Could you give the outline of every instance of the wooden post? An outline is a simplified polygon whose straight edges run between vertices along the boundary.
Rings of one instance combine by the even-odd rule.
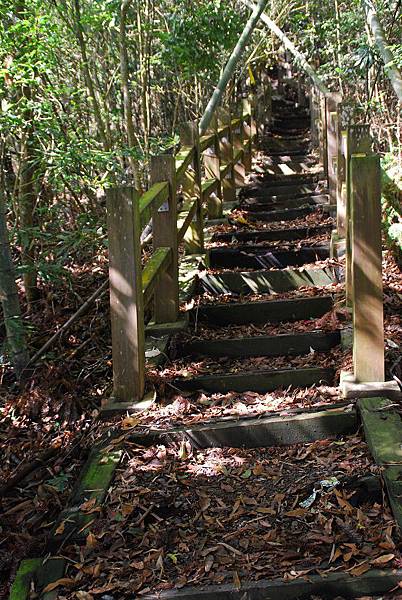
[[[233,165],[233,140],[231,124],[231,116],[229,112],[222,108],[217,108],[217,114],[218,128],[224,127],[228,126],[228,131],[220,137],[219,143],[220,147],[221,166],[230,164],[231,166],[226,176],[221,179],[223,198],[223,202],[232,202],[236,200],[236,192]]]
[[[330,204],[336,205],[337,199],[337,171],[338,149],[338,106],[341,101],[341,95],[336,93],[327,94],[326,103],[326,112],[327,144],[327,166],[328,184],[330,200]]]
[[[235,129],[232,133],[233,137],[233,144],[234,154],[236,155],[239,150],[244,150],[244,143],[243,141],[244,137],[243,114],[242,104],[240,107],[240,113],[239,117],[240,123]],[[235,183],[236,187],[243,187],[245,182],[245,178],[246,172],[244,162],[244,153],[241,160],[234,164],[234,173]]]
[[[353,347],[354,376],[357,382],[384,382],[384,335],[383,312],[382,260],[381,225],[381,170],[379,156],[375,155],[353,154],[351,158],[351,202],[352,208],[351,217],[353,317],[354,332]]]
[[[160,247],[169,247],[171,251],[171,260],[169,268],[159,276],[155,289],[154,297],[155,323],[175,322],[178,316],[179,304],[178,261],[177,212],[175,158],[170,155],[162,155],[151,159],[151,184],[165,181],[169,182],[169,200],[158,209],[153,208],[153,246],[154,250]]]
[[[328,164],[327,141],[327,121],[326,114],[327,116],[326,105],[326,96],[320,92],[319,99],[319,144],[320,162],[323,166],[324,172],[327,178],[328,176]]]
[[[137,402],[143,399],[145,383],[144,320],[140,236],[140,221],[138,195],[134,188],[111,188],[106,193],[109,253],[110,304],[113,366],[113,396],[116,402]]]
[[[191,164],[191,169],[187,169],[182,182],[184,196],[186,200],[197,199],[197,209],[195,219],[188,229],[184,237],[185,250],[186,254],[199,254],[204,252],[204,225],[203,204],[201,182],[201,157],[200,146],[199,125],[197,121],[185,123],[180,129],[180,138],[182,146],[194,148],[194,157]]]
[[[250,172],[252,167],[252,149],[253,139],[255,135],[255,123],[253,115],[253,110],[252,97],[250,96],[247,98],[242,100],[243,114],[250,116],[245,116],[243,120],[244,136],[244,159],[243,161],[246,172]]]
[[[347,146],[348,137],[347,130],[349,123],[349,114],[343,102],[338,104],[338,129],[337,133],[338,139],[337,176],[337,234],[339,239],[346,239],[347,223],[347,201],[346,178],[346,172],[347,168],[346,164]]]
[[[345,275],[346,303],[351,308],[353,300],[352,291],[353,287],[352,278],[352,253],[350,232],[351,226],[351,174],[350,167],[352,154],[369,154],[371,151],[372,140],[370,134],[370,125],[355,125],[348,127],[344,136],[345,171],[346,209],[346,271]]]
[[[311,84],[310,89],[309,97],[310,119],[311,141],[312,148],[315,148],[319,146],[319,119],[317,106],[318,102],[317,97],[318,95],[315,86]]]
[[[214,140],[213,145],[204,152],[203,156],[206,180],[214,178],[218,180],[218,185],[217,192],[209,196],[207,203],[207,211],[209,219],[214,219],[222,217],[223,211],[223,199],[221,181],[220,162],[220,154],[219,141],[217,133],[217,125],[216,116],[212,120],[207,133],[214,132]]]

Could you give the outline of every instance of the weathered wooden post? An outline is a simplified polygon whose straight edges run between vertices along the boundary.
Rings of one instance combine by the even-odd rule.
[[[223,198],[221,182],[221,173],[220,168],[221,164],[220,155],[219,138],[217,132],[217,121],[215,116],[214,116],[207,131],[207,135],[214,134],[213,143],[203,154],[203,158],[206,178],[209,179],[214,178],[218,180],[218,184],[216,193],[210,195],[207,202],[207,213],[209,219],[214,219],[222,217],[223,211]]]
[[[352,251],[350,234],[351,230],[351,158],[352,154],[369,154],[371,151],[372,140],[370,134],[370,125],[355,125],[347,127],[344,137],[345,173],[346,209],[346,219],[345,223],[346,229],[346,271],[345,275],[346,301],[347,306],[351,307],[353,302],[353,297],[352,292],[353,288],[352,275]]]
[[[253,142],[256,132],[256,128],[253,111],[253,96],[249,94],[249,98],[242,98],[242,111],[244,116],[243,120],[244,134],[244,157],[243,161],[245,168],[246,172],[250,172],[252,167],[252,148]]]
[[[326,146],[327,154],[327,170],[330,204],[335,206],[337,202],[337,171],[338,149],[338,106],[341,101],[341,95],[336,93],[327,94],[326,103],[326,134],[327,142]]]
[[[382,264],[381,221],[381,171],[379,155],[352,154],[350,163],[351,167],[351,231],[353,315],[353,352],[354,376],[357,382],[383,382],[385,374],[384,367],[384,342]]]
[[[137,402],[143,399],[145,382],[144,325],[144,316],[142,278],[140,236],[140,220],[138,194],[133,187],[107,189],[107,216],[109,251],[109,269],[113,372],[113,402]]]
[[[244,128],[243,124],[244,120],[243,115],[243,108],[240,104],[240,113],[239,117],[237,121],[237,125],[233,128],[232,132],[233,138],[233,148],[235,157],[239,156],[238,160],[234,163],[234,171],[235,183],[236,187],[242,187],[244,186],[246,171],[244,163]]]
[[[312,148],[317,148],[319,145],[319,131],[320,127],[319,122],[319,115],[317,106],[318,104],[318,97],[319,95],[314,85],[310,85],[309,92],[309,100],[310,120],[311,140],[311,144]]]
[[[347,162],[347,157],[349,153],[348,144],[348,128],[350,121],[350,112],[347,106],[342,101],[338,106],[338,146],[337,169],[337,234],[339,239],[346,239],[347,225],[347,186],[346,182]]]
[[[233,165],[233,140],[231,122],[231,116],[229,112],[222,108],[218,108],[217,113],[218,129],[225,128],[226,130],[220,137],[219,143],[220,145],[221,167],[228,167],[228,172],[222,177],[221,181],[223,197],[223,202],[232,202],[236,200],[236,192]]]
[[[169,199],[158,209],[153,206],[153,246],[154,250],[161,247],[170,248],[171,261],[168,269],[159,276],[155,287],[154,300],[154,317],[155,323],[164,323],[175,322],[178,316],[179,304],[178,259],[177,214],[176,180],[175,159],[170,155],[162,155],[151,159],[151,185],[166,180],[169,184]]]
[[[327,123],[326,96],[320,92],[319,97],[319,104],[318,108],[319,112],[319,146],[320,164],[322,164],[325,175],[328,177],[328,164],[327,141]]]
[[[185,173],[182,182],[184,196],[185,200],[190,201],[195,198],[197,199],[197,208],[195,218],[186,232],[184,238],[185,250],[186,254],[198,254],[204,252],[204,225],[203,204],[201,182],[202,177],[201,170],[201,157],[199,127],[198,121],[194,121],[183,124],[180,129],[180,138],[182,146],[187,147],[192,147],[194,151],[194,155],[190,166]]]

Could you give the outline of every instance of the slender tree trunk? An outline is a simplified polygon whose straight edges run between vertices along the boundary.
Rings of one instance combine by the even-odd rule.
[[[75,16],[76,21],[75,26],[75,30],[81,53],[83,73],[86,86],[92,103],[95,121],[97,125],[98,133],[104,148],[107,152],[110,148],[110,144],[105,131],[105,127],[101,113],[100,107],[96,95],[95,89],[89,68],[89,64],[85,39],[84,38],[81,21],[81,15],[80,0],[74,0]]]
[[[309,64],[303,55],[295,46],[282,30],[277,26],[275,22],[264,13],[262,13],[261,18],[262,22],[267,25],[272,32],[281,40],[285,48],[289,50],[295,58],[295,62],[307,73],[312,80],[315,86],[324,94],[329,93],[329,90],[321,80],[313,68]],[[252,0],[241,0],[243,4],[247,5],[250,8],[256,8],[256,6]]]
[[[362,0],[363,8],[365,12],[367,23],[373,34],[375,41],[377,47],[384,62],[384,70],[391,83],[400,103],[402,103],[402,76],[401,72],[395,64],[395,58],[389,48],[389,45],[384,31],[377,14],[373,0]]]
[[[9,240],[5,212],[5,187],[3,161],[1,156],[0,167],[0,298],[3,311],[7,340],[11,362],[18,377],[21,375],[29,359],[23,321],[22,322],[21,311],[9,244]]]
[[[128,56],[126,38],[126,20],[127,12],[132,0],[123,0],[120,12],[120,69],[121,83],[123,95],[123,101],[126,131],[129,149],[132,149],[139,145],[134,128],[132,107],[129,86],[129,79]],[[142,187],[137,161],[133,157],[129,157],[129,163],[133,175],[135,188],[140,191]]]
[[[258,0],[258,4],[251,7],[253,11],[225,67],[218,83],[200,121],[200,134],[205,133],[212,119],[214,112],[221,100],[226,87],[228,83],[235,71],[237,64],[240,59],[255,28],[267,3],[267,0]]]
[[[32,311],[39,294],[37,284],[37,271],[35,261],[35,244],[33,232],[36,197],[36,184],[37,170],[35,166],[35,153],[34,134],[32,126],[32,114],[25,116],[27,127],[25,133],[25,138],[22,144],[20,162],[20,169],[18,199],[18,203],[20,219],[19,226],[21,238],[22,257],[22,261],[24,269],[23,278],[26,298],[29,310]]]

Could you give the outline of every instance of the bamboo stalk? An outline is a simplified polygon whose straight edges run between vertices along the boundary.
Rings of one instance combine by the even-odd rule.
[[[258,5],[252,5],[253,12],[248,21],[224,69],[220,79],[206,108],[200,122],[200,135],[205,133],[210,123],[214,113],[221,100],[226,87],[229,81],[232,77],[235,71],[237,64],[243,53],[246,47],[250,37],[257,24],[268,0],[258,0]]]
[[[389,48],[388,42],[386,38],[384,30],[379,20],[374,3],[370,0],[362,0],[362,3],[368,25],[374,37],[376,45],[384,62],[384,70],[391,83],[400,103],[402,103],[402,74],[395,64],[395,58]]]
[[[303,55],[295,46],[280,28],[276,24],[273,20],[268,17],[265,13],[262,13],[260,17],[264,24],[268,26],[271,31],[281,40],[285,47],[285,48],[289,50],[295,58],[295,62],[307,73],[312,80],[314,84],[323,94],[327,94],[330,92]],[[243,4],[247,5],[250,9],[257,6],[250,0],[241,0]]]

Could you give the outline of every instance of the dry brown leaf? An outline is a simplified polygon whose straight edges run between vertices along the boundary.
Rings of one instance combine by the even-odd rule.
[[[362,563],[349,571],[351,575],[357,577],[363,574],[369,570],[370,568],[369,564],[367,563]]]
[[[370,561],[372,565],[382,565],[387,563],[394,559],[395,555],[396,554],[391,553],[390,554],[386,554],[378,557]]]
[[[50,583],[43,589],[43,593],[46,593],[54,590],[58,587],[65,586],[65,587],[69,587],[75,584],[77,582],[73,579],[69,578],[61,578],[56,581],[51,583]]]

